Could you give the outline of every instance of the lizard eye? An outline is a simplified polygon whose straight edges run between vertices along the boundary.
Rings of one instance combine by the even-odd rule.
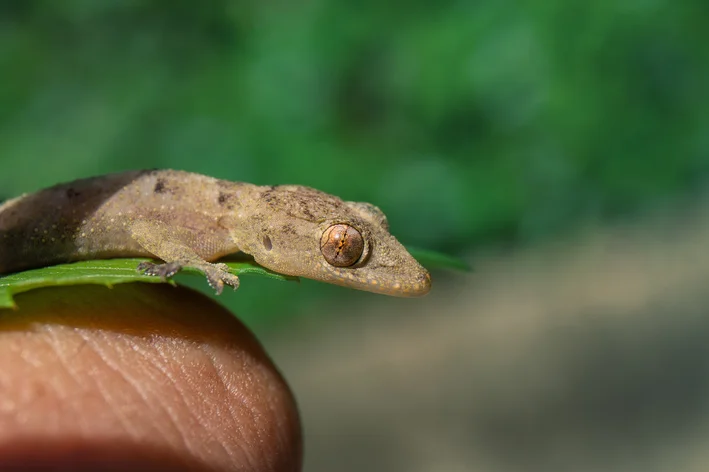
[[[335,224],[326,229],[322,235],[320,245],[322,253],[327,262],[336,267],[344,267],[351,266],[360,259],[364,249],[364,241],[360,232],[353,227],[346,224]]]

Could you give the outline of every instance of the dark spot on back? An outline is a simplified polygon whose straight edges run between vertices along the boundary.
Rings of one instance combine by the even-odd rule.
[[[273,189],[268,190],[264,191],[261,198],[267,203],[272,203],[274,199],[273,193]]]
[[[293,225],[289,224],[285,224],[284,226],[283,224],[281,231],[285,234],[295,235],[296,233],[296,231]]]
[[[167,189],[166,190],[165,180],[163,179],[157,179],[154,189],[154,193],[164,193]]]
[[[304,203],[303,202],[301,211],[308,219],[313,220],[315,219],[315,217],[308,206],[307,203]]]
[[[66,194],[67,198],[72,199],[77,197],[81,195],[81,192],[78,191],[72,187],[70,187],[66,189]]]
[[[230,193],[224,192],[219,192],[218,199],[217,198],[219,205],[224,206],[228,209],[233,209],[234,205],[233,206],[233,201],[234,195]]]
[[[316,218],[311,211],[310,207],[310,203],[307,198],[302,196],[298,195],[299,198],[297,202],[299,208],[298,209],[300,213],[310,220],[314,220]]]

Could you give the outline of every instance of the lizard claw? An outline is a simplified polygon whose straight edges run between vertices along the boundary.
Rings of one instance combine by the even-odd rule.
[[[204,273],[210,286],[214,289],[217,295],[221,294],[225,284],[232,286],[235,290],[239,285],[239,278],[235,275],[230,273],[227,265],[222,263],[216,264],[207,263],[177,262],[176,261],[164,263],[143,262],[138,265],[137,270],[147,275],[158,276],[164,280],[174,275],[184,267],[188,267],[197,269]]]

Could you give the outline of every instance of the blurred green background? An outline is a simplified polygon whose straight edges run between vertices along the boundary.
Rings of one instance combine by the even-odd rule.
[[[393,231],[406,244],[457,254],[538,241],[598,219],[621,217],[703,186],[709,173],[709,105],[709,86],[709,43],[704,40],[709,3],[701,1],[570,2],[556,1],[510,3],[487,1],[402,2],[251,2],[231,1],[5,0],[0,3],[0,163],[0,196],[6,197],[75,178],[135,168],[175,168],[261,184],[300,183],[350,199],[374,202],[388,214]],[[235,305],[248,319],[283,311],[282,299],[297,297],[288,310],[296,313],[311,297],[342,296],[345,290],[304,283],[304,290],[247,280]],[[284,296],[263,297],[266,291]]]
[[[349,199],[373,202],[387,213],[394,234],[405,244],[441,251],[475,262],[480,254],[504,254],[584,233],[588,228],[628,221],[656,210],[694,202],[709,180],[709,2],[701,0],[567,1],[411,1],[407,2],[112,0],[1,0],[0,5],[0,199],[85,176],[138,168],[176,168],[260,184],[299,183]],[[681,337],[668,341],[665,323],[680,310],[607,322],[593,311],[622,296],[613,289],[649,287],[643,294],[664,293],[664,284],[641,277],[662,277],[670,257],[647,269],[642,262],[677,248],[661,245],[622,263],[636,249],[631,243],[602,261],[603,267],[641,268],[613,279],[592,265],[595,278],[575,280],[574,291],[565,292],[543,253],[540,269],[530,269],[518,305],[507,306],[514,261],[484,289],[457,274],[435,271],[433,293],[422,302],[402,301],[307,281],[294,285],[244,276],[241,290],[219,297],[265,339],[302,402],[306,428],[306,444],[313,470],[433,470],[415,466],[414,458],[435,450],[452,458],[453,440],[460,443],[461,464],[471,464],[469,444],[492,451],[486,440],[497,436],[494,453],[502,465],[511,448],[544,470],[572,470],[558,456],[560,443],[569,457],[594,458],[611,430],[616,447],[629,444],[653,423],[660,433],[675,430],[652,416],[661,403],[670,412],[687,403],[684,390],[662,397],[633,396],[637,408],[626,415],[626,386],[639,378],[639,392],[656,392],[652,380],[667,386],[693,385],[692,364],[682,358],[656,374],[664,362],[647,363],[639,352],[679,353],[690,331],[709,332],[698,314]],[[586,300],[570,318],[525,315],[528,306],[540,306],[557,296]],[[421,424],[430,426],[429,451],[415,434]],[[551,272],[552,284],[539,292],[536,275]],[[692,262],[707,233],[702,233],[683,260]],[[542,335],[524,344],[525,326],[535,326]],[[384,429],[409,418],[414,423],[389,435]],[[389,453],[377,469],[368,461],[373,454]],[[617,451],[621,470],[636,456]],[[523,470],[522,463],[479,470]],[[498,297],[501,309],[490,309],[485,296]],[[543,383],[533,374],[551,361]],[[558,432],[535,444],[539,430]],[[639,308],[656,305],[637,294]],[[360,371],[339,364],[361,360]],[[357,458],[348,469],[342,467],[342,458]],[[671,371],[679,376],[664,383],[662,374]],[[623,233],[603,248],[625,242]],[[570,408],[555,410],[549,397]],[[698,280],[691,270],[682,283]],[[585,362],[596,362],[591,378]],[[706,357],[698,346],[694,361]],[[608,422],[595,423],[601,410]],[[618,302],[618,312],[634,306]],[[524,298],[540,292],[545,300]],[[539,385],[531,397],[524,388]],[[503,346],[515,346],[512,358]],[[655,442],[641,445],[656,452]]]
[[[175,168],[261,184],[300,183],[350,199],[374,202],[387,212],[394,233],[406,244],[461,255],[489,248],[534,243],[595,221],[628,215],[703,186],[709,173],[709,105],[709,52],[704,32],[709,5],[702,1],[571,2],[557,1],[508,3],[487,1],[407,2],[403,3],[186,1],[7,0],[0,2],[0,163],[0,198],[77,178],[134,168]],[[269,281],[249,280],[237,298],[222,297],[250,322],[273,321],[276,314],[297,313],[306,310],[313,297],[360,297],[338,288],[302,283],[303,288],[275,286]]]

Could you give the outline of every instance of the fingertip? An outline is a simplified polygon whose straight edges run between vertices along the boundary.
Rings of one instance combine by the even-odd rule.
[[[209,470],[301,470],[302,442],[298,413],[289,388],[254,336],[232,314],[205,296],[188,289],[166,285],[128,284],[109,289],[88,285],[37,290],[17,297],[19,310],[3,313],[0,323],[0,380],[5,408],[0,408],[0,469],[11,451],[31,450],[31,444],[44,445],[41,449],[61,462],[72,456],[61,453],[70,449],[84,451],[80,457],[116,463],[116,457],[144,457],[153,469],[157,463],[184,462],[190,471],[202,465]]]

